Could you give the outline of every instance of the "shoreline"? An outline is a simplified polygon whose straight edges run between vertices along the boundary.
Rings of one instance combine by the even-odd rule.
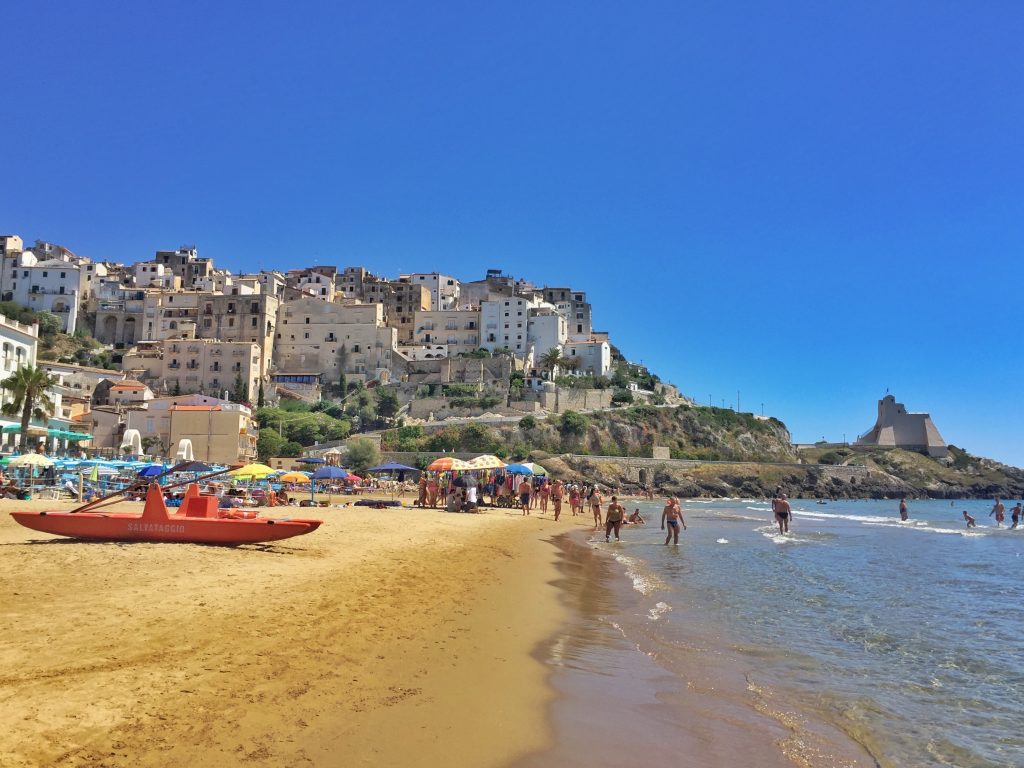
[[[629,580],[637,578],[628,565],[591,546],[589,530],[573,530],[555,538],[560,551],[558,584],[568,620],[537,653],[552,669],[550,683],[558,693],[548,706],[556,737],[551,744],[512,763],[509,768],[545,768],[549,766],[659,766],[683,757],[692,765],[746,765],[767,768],[864,768],[878,764],[865,747],[815,713],[797,710],[781,693],[755,685],[733,652],[733,642],[718,635],[713,616],[701,616],[689,629],[680,649],[678,638],[671,643],[633,632],[661,609],[636,591]]]
[[[496,509],[481,515],[455,515],[410,509],[321,509],[326,522],[316,533],[272,544],[224,548],[183,544],[91,543],[53,537],[20,527],[5,513],[25,502],[0,502],[0,590],[5,596],[0,662],[6,673],[0,695],[0,762],[13,768],[41,765],[172,766],[191,764],[297,766],[406,764],[500,766],[548,745],[551,737],[544,714],[551,695],[547,670],[531,653],[562,622],[549,539],[554,521],[536,517],[530,524]],[[59,503],[29,502],[51,510]]]

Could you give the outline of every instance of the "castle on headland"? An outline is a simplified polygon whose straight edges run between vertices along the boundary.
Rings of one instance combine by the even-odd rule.
[[[893,395],[888,394],[878,402],[878,415],[875,425],[856,440],[855,445],[905,449],[926,452],[930,457],[943,458],[948,455],[948,448],[928,413],[908,413],[903,403],[897,403]]]

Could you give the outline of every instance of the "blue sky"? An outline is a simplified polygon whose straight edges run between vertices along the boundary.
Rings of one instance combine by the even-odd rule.
[[[9,46],[0,78],[7,108],[0,130],[7,184],[0,188],[0,230],[57,242],[95,258],[133,261],[189,242],[228,269],[289,268],[317,263],[362,264],[378,274],[439,270],[474,280],[493,267],[541,283],[570,285],[590,293],[597,328],[610,330],[619,348],[702,402],[734,404],[779,416],[799,441],[851,438],[873,424],[876,401],[888,388],[912,410],[929,410],[947,442],[1024,466],[1021,327],[1024,314],[1024,153],[1022,149],[1024,5],[1017,2],[935,2],[344,3],[18,3],[0,11]]]

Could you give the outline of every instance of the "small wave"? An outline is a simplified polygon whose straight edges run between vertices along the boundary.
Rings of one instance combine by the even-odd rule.
[[[805,517],[825,519],[838,519],[849,520],[857,522],[884,522],[895,521],[895,518],[879,516],[849,515],[838,514],[804,510],[793,510],[794,515]]]
[[[660,600],[653,608],[651,608],[648,615],[650,620],[655,621],[661,618],[661,616],[668,612],[672,611],[671,605]]]
[[[716,540],[716,543],[721,544],[728,544],[729,540],[724,538],[720,538]]]
[[[616,555],[615,559],[625,567],[627,576],[631,579],[635,590],[646,596],[658,591],[667,591],[667,586],[663,580],[647,568],[645,563],[641,560],[623,555]]]
[[[926,523],[922,525],[915,526],[909,529],[925,532],[950,535],[959,535],[967,537],[985,537],[991,535],[983,530],[960,528],[954,529],[950,528],[934,527]],[[888,527],[906,529],[909,527],[897,522],[868,522],[864,524],[876,527]]]

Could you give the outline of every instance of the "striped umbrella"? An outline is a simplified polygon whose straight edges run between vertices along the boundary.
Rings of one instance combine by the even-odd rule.
[[[430,471],[463,471],[471,469],[469,463],[453,457],[440,457],[432,462],[426,469]]]

